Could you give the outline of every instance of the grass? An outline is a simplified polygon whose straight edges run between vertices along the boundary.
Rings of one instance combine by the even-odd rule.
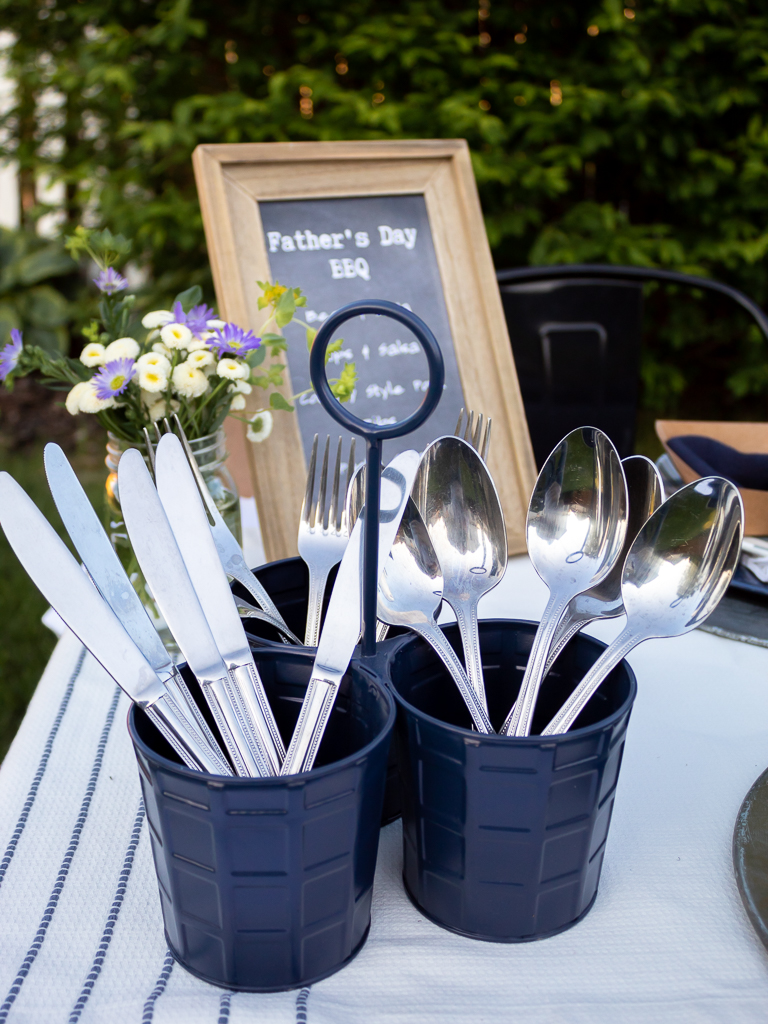
[[[31,696],[56,643],[55,635],[42,624],[41,619],[48,605],[19,563],[0,530],[0,761],[4,756],[22,720]],[[61,535],[66,536],[45,479],[43,468],[43,444],[33,444],[18,452],[0,451],[0,469],[8,471],[28,493]],[[70,458],[96,510],[101,513],[106,472],[103,461],[103,448],[92,440],[80,445]]]

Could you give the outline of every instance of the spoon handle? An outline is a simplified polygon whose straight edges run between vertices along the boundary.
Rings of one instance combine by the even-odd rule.
[[[472,688],[462,665],[450,644],[439,627],[419,623],[408,626],[423,637],[432,646],[443,662],[454,680],[469,711],[476,729],[480,733],[492,734],[494,731],[489,719],[486,709]]]
[[[542,735],[562,734],[568,731],[582,710],[607,676],[632,649],[648,637],[626,627],[594,664],[555,716],[542,732]]]
[[[470,685],[487,714],[487,703],[485,691],[480,649],[477,599],[468,601],[451,603],[452,608],[456,616],[457,623],[462,640],[466,670]]]
[[[524,736],[529,735],[539,689],[545,673],[547,658],[556,630],[566,610],[570,598],[551,593],[535,636],[518,697],[501,731],[503,735]]]

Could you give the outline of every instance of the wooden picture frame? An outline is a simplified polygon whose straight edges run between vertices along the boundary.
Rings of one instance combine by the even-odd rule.
[[[466,140],[429,140],[223,144],[199,145],[192,156],[220,316],[258,332],[267,314],[258,310],[256,280],[272,279],[268,252],[259,204],[275,200],[417,195],[424,196],[466,406],[494,419],[489,464],[499,492],[506,519],[510,554],[525,551],[525,518],[536,471],[509,339]],[[246,441],[243,423],[229,419],[227,428],[232,468],[242,495],[255,495],[267,560],[294,556],[306,467],[296,415],[278,414],[272,436],[258,447]],[[289,379],[284,393],[292,393]]]

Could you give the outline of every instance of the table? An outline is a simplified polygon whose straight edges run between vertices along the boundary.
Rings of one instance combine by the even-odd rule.
[[[525,1020],[527,1024],[631,1024],[764,1021],[768,1002],[768,956],[751,928],[738,895],[731,863],[731,835],[739,806],[750,785],[768,763],[768,650],[697,631],[680,639],[648,642],[629,656],[639,682],[598,896],[590,914],[576,928],[544,941],[510,946],[467,940],[432,925],[414,909],[401,887],[401,824],[382,829],[370,937],[357,958],[341,972],[309,989],[273,995],[230,994],[189,976],[167,953],[135,762],[125,726],[127,700],[69,633],[61,637],[0,774],[0,1022],[114,1022],[208,1024],[357,1024],[387,1020],[408,1024]],[[542,611],[547,593],[525,557],[511,560],[505,579],[482,603],[482,615],[534,618]],[[620,620],[594,630],[603,640],[616,633]]]

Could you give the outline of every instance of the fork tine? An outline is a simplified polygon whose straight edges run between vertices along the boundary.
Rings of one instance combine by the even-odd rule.
[[[326,499],[329,449],[330,435],[327,435],[324,448],[323,459],[319,482],[317,499],[314,509],[314,514],[310,521],[311,528],[324,527],[324,523]]]
[[[486,424],[485,434],[483,444],[482,457],[485,462],[487,459],[490,442],[492,419],[489,417]]]
[[[314,486],[316,466],[318,442],[318,434],[315,434],[310,457],[305,494],[302,506],[300,520],[303,523],[310,524],[312,498],[314,490]]]
[[[461,429],[465,410],[464,410],[463,406],[460,410],[458,419],[456,427],[454,432],[454,436],[461,437]]]
[[[468,416],[466,427],[464,435],[464,440],[471,444],[473,427],[474,411],[470,409]]]
[[[328,517],[328,527],[335,532],[339,529],[338,502],[343,440],[341,435],[338,440],[333,482],[331,502]]]
[[[155,476],[155,454],[153,444],[148,429],[144,426],[143,431],[151,472],[153,477]]]
[[[483,414],[479,412],[476,425],[472,438],[472,444],[479,454],[480,448],[480,444],[483,422]]]
[[[156,419],[153,424],[155,430],[156,438],[156,443],[159,442],[163,434]]]

